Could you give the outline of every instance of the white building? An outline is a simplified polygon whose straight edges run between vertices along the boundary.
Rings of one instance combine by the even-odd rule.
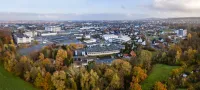
[[[106,40],[113,39],[117,39],[119,37],[117,35],[111,34],[105,34],[107,35],[103,35],[102,38]]]
[[[16,43],[19,44],[32,43],[30,42],[34,39],[33,38],[23,34],[14,34],[14,38]]]
[[[49,26],[45,27],[45,29],[46,31],[57,32],[61,31],[61,27],[55,26]]]
[[[118,37],[119,40],[123,42],[127,42],[131,40],[131,38],[129,36],[121,35]]]
[[[95,52],[87,52],[87,55],[90,56],[95,56],[108,55],[120,53],[120,50],[112,50],[114,51],[109,51]]]
[[[29,32],[25,32],[24,34],[30,37],[34,37],[37,36],[37,32],[35,31],[27,31]]]
[[[96,41],[96,39],[91,39],[87,40],[84,40],[85,43],[95,43]]]
[[[57,35],[57,33],[49,32],[45,32],[47,33],[41,33],[41,36],[53,36]]]
[[[84,39],[85,38],[86,39],[90,39],[92,37],[89,35],[85,35]]]
[[[182,37],[186,37],[187,35],[187,30],[179,29],[178,31],[177,29],[175,33],[177,34],[177,36]]]

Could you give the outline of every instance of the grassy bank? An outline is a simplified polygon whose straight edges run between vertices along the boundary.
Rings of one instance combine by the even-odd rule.
[[[30,84],[24,81],[18,77],[15,76],[8,72],[1,66],[0,67],[0,90],[38,90],[35,88]]]
[[[160,81],[162,81],[167,80],[170,75],[171,71],[174,69],[180,67],[178,66],[171,66],[160,64],[156,64],[155,66],[154,64],[152,71],[149,75],[147,79],[142,83],[142,89],[145,90],[149,90],[154,86],[155,82]]]

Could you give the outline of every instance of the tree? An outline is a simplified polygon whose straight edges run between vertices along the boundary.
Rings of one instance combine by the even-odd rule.
[[[80,78],[79,74],[80,75],[79,71],[80,73],[79,69],[72,66],[69,66],[66,71],[67,78],[66,81],[66,85],[67,89],[77,90],[78,86],[77,87],[77,83],[79,83]]]
[[[29,71],[30,71],[30,70],[32,66],[32,62],[33,63],[30,59],[25,56],[22,56],[19,61],[19,63],[18,61],[14,67],[14,71],[16,75],[20,75],[22,78],[24,74],[24,72]]]
[[[90,73],[90,81],[89,82],[90,86],[92,89],[97,87],[99,77],[95,71],[91,70]]]
[[[44,54],[42,53],[40,53],[39,58],[39,60],[42,60],[40,61],[44,60]]]
[[[24,79],[27,81],[31,80],[30,79],[30,72],[28,71],[26,71],[24,75]]]
[[[51,61],[47,58],[45,58],[42,62],[43,65],[50,65],[51,63]]]
[[[8,51],[7,50],[4,54],[3,58],[4,62],[4,68],[8,71],[10,72],[13,71],[13,67],[15,66],[17,62],[15,58],[15,55],[12,53]]]
[[[83,68],[82,70],[81,68],[80,79],[81,89],[84,90],[89,90],[90,87],[88,81],[89,83],[89,76],[90,76],[88,72]]]
[[[51,77],[51,82],[52,80],[53,84],[56,88],[56,90],[64,90],[65,88],[65,87],[66,73],[63,71],[56,71],[56,73],[55,71]]]
[[[105,76],[110,82],[112,78],[112,76],[113,76],[115,72],[111,69],[108,68],[108,70],[107,68],[104,74],[104,78]]]
[[[59,69],[63,66],[63,63],[64,59],[68,58],[67,57],[67,52],[62,49],[59,49],[56,56],[56,68]]]
[[[48,71],[45,75],[44,79],[42,83],[42,86],[44,90],[52,90],[53,88],[53,84],[51,80],[51,75]]]
[[[132,67],[130,63],[124,60],[117,59],[119,60],[115,60],[112,62],[112,66],[117,70],[119,71],[117,72],[120,72],[124,74],[125,75],[129,75],[131,71],[131,67]]]
[[[115,89],[119,89],[120,87],[120,78],[117,73],[115,73],[112,78],[110,85],[110,87],[114,88]]]
[[[135,83],[131,82],[130,86],[130,90],[142,90],[141,86],[137,83]]]
[[[188,56],[189,61],[190,60],[194,59],[194,57],[197,52],[197,50],[193,50],[192,48],[189,48],[187,52]]]
[[[160,82],[156,82],[154,88],[154,90],[167,90],[166,85],[165,85]]]
[[[133,73],[132,82],[137,83],[139,83],[147,78],[147,74],[144,72],[145,71],[140,68],[142,67],[134,67],[133,69]]]
[[[141,66],[142,66],[147,70],[149,70],[151,68],[151,64],[152,54],[151,52],[146,50],[142,50],[139,57],[139,61]]]
[[[179,61],[181,56],[181,52],[179,51],[176,52],[176,56],[175,59],[176,57],[176,62],[178,62]]]
[[[190,39],[191,41],[192,36],[190,32],[187,36],[189,41]]]
[[[42,87],[42,83],[44,80],[44,79],[41,74],[42,73],[38,73],[38,74],[34,82],[34,85],[37,87]]]

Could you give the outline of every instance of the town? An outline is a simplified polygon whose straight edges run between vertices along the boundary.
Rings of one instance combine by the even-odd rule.
[[[22,55],[29,55],[31,52],[36,51],[41,49],[45,46],[53,44],[60,45],[78,44],[82,44],[84,46],[74,50],[74,66],[77,67],[88,65],[89,62],[103,63],[107,64],[111,64],[113,60],[121,58],[130,59],[131,57],[131,53],[135,53],[135,51],[139,47],[147,48],[152,49],[160,49],[164,47],[168,47],[173,44],[177,43],[181,40],[186,39],[188,33],[186,28],[171,28],[160,21],[154,20],[146,20],[142,21],[76,21],[64,22],[44,23],[40,24],[36,23],[23,23],[9,24],[4,22],[1,26],[5,28],[7,27],[12,28],[13,39],[17,47],[26,46],[20,49],[19,52]]]

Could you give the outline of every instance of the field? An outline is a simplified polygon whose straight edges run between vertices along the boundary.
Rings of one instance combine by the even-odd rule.
[[[167,77],[169,77],[172,70],[176,68],[178,68],[178,66],[171,66],[160,64],[155,64],[157,65],[153,66],[152,72],[150,74],[147,79],[143,82],[142,83],[142,90],[149,90],[154,86],[155,82],[159,81],[163,81],[167,79],[169,78]]]
[[[1,64],[0,67],[0,90],[38,90],[35,88],[30,84],[15,76],[5,70],[2,66]]]

